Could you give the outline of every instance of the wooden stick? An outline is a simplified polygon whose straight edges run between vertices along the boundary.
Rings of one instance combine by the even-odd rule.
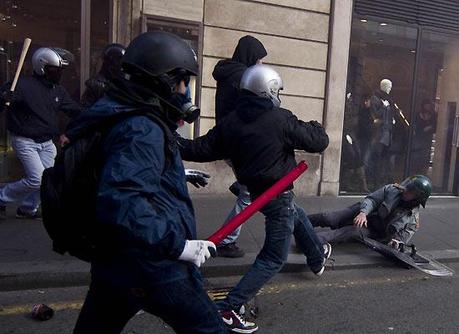
[[[25,59],[26,56],[31,43],[31,39],[29,38],[25,38],[23,45],[22,51],[20,56],[18,64],[14,78],[11,86],[10,89],[11,92],[14,92],[15,89],[19,78],[20,72],[21,74],[22,69]],[[6,103],[7,106],[10,103]]]

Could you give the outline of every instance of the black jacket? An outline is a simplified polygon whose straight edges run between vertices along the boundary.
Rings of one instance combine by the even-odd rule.
[[[232,57],[230,60],[222,60],[218,62],[214,69],[213,74],[214,79],[217,81],[217,87],[215,104],[216,122],[218,123],[228,114],[235,109],[236,103],[239,93],[239,84],[243,74],[247,68],[256,64],[257,60],[264,58],[267,54],[266,50],[261,42],[252,36],[245,36],[239,40],[238,44]]]
[[[378,143],[384,145],[388,147],[392,145],[393,130],[394,108],[392,99],[389,94],[386,93],[379,89],[377,89],[371,99],[371,109],[373,117],[375,120],[375,133],[373,139],[373,143]]]
[[[32,139],[37,143],[41,143],[50,140],[54,137],[59,134],[57,112],[62,111],[70,117],[78,116],[81,110],[79,104],[73,100],[63,86],[53,84],[40,76],[33,75],[20,78],[17,84],[13,101],[8,109],[7,116],[7,128],[12,134]],[[2,87],[2,91],[9,89],[10,84],[7,84]],[[0,102],[4,105],[3,101]]]
[[[225,159],[230,159],[239,183],[246,185],[254,198],[262,193],[296,166],[294,149],[313,153],[324,151],[328,145],[329,139],[324,129],[319,123],[312,121],[307,123],[300,120],[289,111],[285,109],[273,107],[272,103],[267,99],[244,93],[238,102],[236,111],[230,114],[205,135],[193,140],[180,139],[179,144],[183,160],[203,162]]]

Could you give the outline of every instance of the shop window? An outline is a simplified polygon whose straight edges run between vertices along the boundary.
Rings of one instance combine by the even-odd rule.
[[[161,18],[150,16],[145,16],[144,19],[143,31],[166,31],[177,35],[187,42],[195,52],[198,58],[198,62],[200,65],[202,56],[201,52],[202,38],[202,25],[199,23]],[[192,138],[199,135],[199,119],[192,124],[184,123],[179,127],[178,131],[184,138]],[[199,105],[200,97],[200,77],[192,77],[189,86],[188,94],[189,94],[194,104]]]
[[[403,179],[405,172],[409,138],[412,125],[411,116],[411,105],[415,65],[418,29],[411,27],[357,17],[353,19],[344,124],[340,185],[342,193],[365,193],[376,189],[385,184]],[[381,91],[380,84],[383,79],[391,80],[392,88],[389,95]]]
[[[410,149],[409,174],[424,174],[431,178],[434,186],[434,191],[438,193],[453,193],[454,178],[457,178],[458,150],[459,109],[457,105],[459,98],[459,37],[442,33],[423,30],[421,40],[420,63],[417,77],[416,94],[413,116],[413,134]]]

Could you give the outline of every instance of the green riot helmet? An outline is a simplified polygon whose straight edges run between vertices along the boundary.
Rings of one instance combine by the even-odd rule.
[[[408,191],[412,192],[417,195],[417,199],[422,206],[425,207],[427,199],[431,196],[432,192],[432,184],[429,178],[423,175],[415,175],[409,177],[402,182],[401,186]]]

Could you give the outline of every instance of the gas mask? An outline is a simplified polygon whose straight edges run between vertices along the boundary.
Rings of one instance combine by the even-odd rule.
[[[167,101],[177,109],[177,113],[176,118],[179,120],[183,120],[190,124],[194,122],[200,115],[200,108],[196,106],[191,102],[191,98],[188,97],[184,94],[179,93],[175,91]]]
[[[177,116],[178,120],[183,120],[190,124],[194,122],[200,115],[200,108],[194,105],[189,97],[185,94],[176,91],[176,86],[181,84],[182,80],[184,83],[188,90],[189,89],[190,77],[186,71],[182,70],[178,70],[173,73],[168,74],[171,89],[173,87],[171,96],[168,100],[169,103],[173,105],[178,112]]]

